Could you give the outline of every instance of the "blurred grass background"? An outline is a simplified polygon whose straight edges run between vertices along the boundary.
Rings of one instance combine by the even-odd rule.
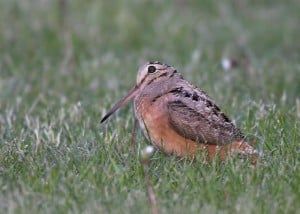
[[[7,213],[150,213],[150,208],[143,179],[143,171],[138,160],[138,150],[148,144],[142,136],[138,136],[135,154],[129,154],[129,144],[133,123],[133,112],[130,104],[123,108],[105,125],[100,125],[100,119],[113,103],[125,93],[135,82],[136,72],[139,65],[151,60],[158,60],[176,67],[186,79],[206,91],[239,126],[247,135],[256,138],[256,147],[265,152],[264,160],[253,168],[246,162],[229,160],[222,164],[215,162],[206,164],[199,161],[181,160],[156,152],[151,160],[149,175],[155,191],[159,213],[299,213],[300,185],[299,147],[300,129],[299,117],[300,111],[300,41],[300,4],[298,0],[280,1],[196,1],[188,0],[162,1],[132,0],[100,1],[0,0],[0,8],[0,211]],[[234,60],[239,65],[225,72],[221,65],[222,59]]]

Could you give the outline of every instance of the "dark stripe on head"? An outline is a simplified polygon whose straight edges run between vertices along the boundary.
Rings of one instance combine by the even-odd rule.
[[[169,73],[165,72],[160,75],[154,78],[150,81],[149,81],[147,85],[151,84],[152,82],[161,77],[167,76],[167,74]]]
[[[177,70],[174,70],[170,76],[170,78],[174,77],[177,72],[178,74]]]
[[[147,77],[147,75],[145,75],[145,76],[141,81],[139,84],[141,85],[145,80]]]
[[[167,64],[157,61],[149,61],[148,64],[157,64],[162,65],[168,67],[172,67]]]

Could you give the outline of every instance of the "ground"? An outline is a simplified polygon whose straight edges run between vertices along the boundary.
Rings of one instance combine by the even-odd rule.
[[[150,213],[151,209],[144,181],[143,168],[139,161],[139,151],[149,144],[141,134],[137,135],[134,153],[130,153],[130,139],[133,127],[133,113],[131,103],[121,109],[104,124],[100,124],[100,120],[113,104],[134,84],[138,67],[148,60],[158,60],[176,67],[186,79],[208,93],[249,138],[255,139],[255,147],[265,154],[255,167],[247,161],[234,158],[221,163],[217,161],[206,163],[200,158],[196,160],[180,159],[155,151],[149,162],[149,178],[153,187],[159,213],[300,213],[300,96],[300,51],[299,35],[300,1],[196,1],[188,0],[166,1],[98,1],[2,0],[0,6],[0,209],[4,213]],[[233,62],[229,69],[223,69],[222,60]]]

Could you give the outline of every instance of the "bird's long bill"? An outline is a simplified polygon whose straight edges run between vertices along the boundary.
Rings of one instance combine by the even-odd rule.
[[[135,86],[131,88],[129,92],[114,105],[106,115],[102,118],[101,123],[102,123],[106,120],[118,109],[124,104],[125,104],[131,99],[135,96],[139,88],[136,84]]]

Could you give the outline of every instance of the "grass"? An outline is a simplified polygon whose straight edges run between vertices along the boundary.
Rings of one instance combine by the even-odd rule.
[[[231,159],[221,164],[214,161],[207,164],[200,161],[182,160],[156,151],[149,164],[149,174],[157,201],[159,213],[300,213],[300,125],[296,102],[300,93],[299,13],[300,5],[298,1],[191,1],[185,0],[160,2],[156,1],[68,1],[65,10],[61,10],[57,1],[17,0],[1,0],[0,6],[0,126],[0,210],[4,213],[151,213],[144,182],[143,169],[138,159],[138,152],[149,143],[139,134],[134,154],[129,153],[130,140],[133,124],[133,112],[130,104],[122,108],[104,125],[100,125],[100,119],[116,100],[122,96],[134,83],[138,66],[148,60],[159,60],[174,66],[190,81],[208,93],[247,135],[256,138],[256,147],[264,152],[265,156],[257,166],[252,166],[246,161]],[[220,62],[223,57],[238,60],[239,67],[223,72]]]

